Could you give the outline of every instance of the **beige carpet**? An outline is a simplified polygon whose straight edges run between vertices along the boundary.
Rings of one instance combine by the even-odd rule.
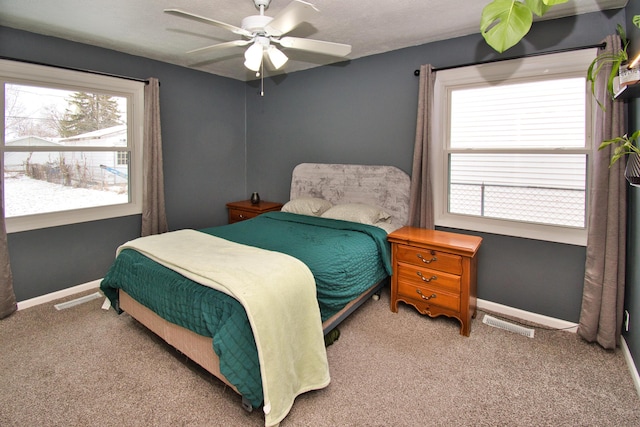
[[[482,324],[483,312],[479,312],[468,338],[459,335],[459,322],[446,318],[428,319],[402,303],[398,314],[390,313],[386,291],[380,301],[370,301],[342,324],[340,339],[328,349],[332,383],[325,389],[300,396],[282,426],[640,426],[640,402],[621,351],[608,352],[586,343],[572,333],[537,329],[533,339]],[[48,304],[23,310],[0,322],[0,426],[262,426],[264,421],[259,409],[247,414],[240,406],[240,399],[233,391],[170,348],[128,316],[101,310],[102,298],[61,311]]]

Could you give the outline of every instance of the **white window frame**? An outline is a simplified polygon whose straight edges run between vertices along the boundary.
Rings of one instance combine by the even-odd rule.
[[[144,110],[144,82],[78,71],[8,60],[0,60],[0,113],[3,124],[5,108],[4,104],[5,96],[4,91],[5,83],[11,83],[43,86],[79,92],[97,92],[127,98],[128,141],[130,153],[129,186],[129,202],[124,204],[110,205],[6,218],[6,228],[8,233],[58,226],[138,214],[142,214],[142,155]],[[0,133],[0,160],[2,185],[4,185],[4,168],[2,163],[4,159],[5,136],[4,131]],[[87,151],[85,147],[77,149],[79,151]]]
[[[448,184],[449,110],[450,93],[455,88],[474,87],[512,81],[530,81],[542,78],[585,77],[587,68],[597,53],[595,49],[584,49],[570,52],[550,54],[437,71],[434,92],[434,108],[431,145],[431,161],[433,184],[435,225],[440,226],[563,243],[586,246],[588,224],[581,228],[539,224],[459,214],[448,213]],[[582,152],[587,154],[585,223],[588,221],[589,196],[591,168],[592,137],[595,123],[594,116],[596,104],[585,83],[586,111],[585,148],[578,150],[571,150],[572,153]],[[467,152],[474,152],[470,148]]]

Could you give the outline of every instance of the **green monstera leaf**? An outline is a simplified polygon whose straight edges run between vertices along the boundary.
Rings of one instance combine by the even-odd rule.
[[[525,0],[524,2],[519,0],[494,0],[486,5],[482,12],[480,30],[486,42],[495,50],[501,53],[518,43],[529,31],[533,22],[533,14],[543,16],[551,7],[561,3],[565,3],[569,0]]]
[[[525,0],[526,5],[532,12],[538,16],[542,16],[553,6],[548,4],[542,0]]]
[[[569,2],[566,0],[525,0],[526,5],[534,13],[538,16],[542,16],[553,6]]]
[[[495,50],[501,53],[518,43],[530,30],[533,20],[532,11],[522,2],[515,0],[495,0],[484,7],[481,17],[481,33],[488,44]]]

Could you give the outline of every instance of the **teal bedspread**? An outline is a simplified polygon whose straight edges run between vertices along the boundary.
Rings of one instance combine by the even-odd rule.
[[[391,274],[390,250],[385,231],[377,227],[356,223],[281,212],[271,212],[247,221],[238,222],[230,225],[205,229],[201,231],[229,240],[265,249],[281,252],[296,257],[307,265],[314,275],[321,310],[322,322],[330,317],[376,282]]]
[[[299,259],[306,264],[314,275],[322,320],[326,320],[374,284],[391,274],[390,253],[385,231],[376,227],[349,222],[272,211],[249,220],[223,226],[199,230],[235,242],[285,253]],[[101,289],[117,308],[118,289],[122,289],[137,301],[149,308],[166,320],[204,336],[213,337],[213,349],[219,357],[221,372],[255,408],[262,404],[262,385],[256,346],[246,313],[240,303],[228,295],[196,283],[128,248],[121,252],[114,262],[101,284]]]

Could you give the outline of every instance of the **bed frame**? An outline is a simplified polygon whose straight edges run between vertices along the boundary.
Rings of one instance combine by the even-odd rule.
[[[292,176],[290,199],[302,197],[320,197],[335,203],[367,203],[381,207],[392,215],[392,224],[398,228],[406,224],[408,220],[409,190],[409,176],[398,168],[387,166],[377,166],[303,163],[295,167]],[[238,390],[220,372],[219,359],[212,346],[212,338],[199,335],[187,329],[167,321],[135,300],[124,291],[119,290],[119,308],[124,311],[190,359],[221,380],[239,394]],[[334,315],[323,323],[323,329],[325,336],[367,300],[380,292],[381,288],[389,282],[389,277],[372,286]],[[252,410],[251,404],[243,398],[242,405],[248,411]]]
[[[135,319],[190,359],[224,382],[239,394],[238,390],[224,376],[220,371],[218,355],[213,351],[212,338],[203,336],[185,328],[167,321],[148,308],[136,301],[123,290],[119,290],[119,308]],[[388,278],[372,286],[334,315],[323,323],[323,332],[325,336],[367,300],[379,294],[381,288],[388,284]],[[243,402],[243,407],[248,410],[252,409],[251,405]]]

